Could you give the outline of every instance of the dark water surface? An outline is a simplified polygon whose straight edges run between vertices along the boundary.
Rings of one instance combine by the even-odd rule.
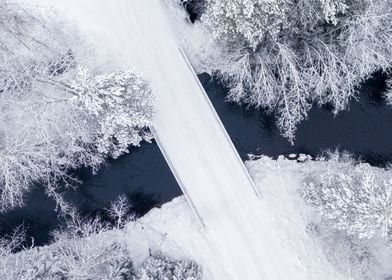
[[[133,210],[141,217],[153,207],[179,196],[181,192],[175,180],[158,147],[155,143],[143,143],[140,148],[135,148],[128,154],[106,164],[95,176],[86,170],[79,171],[79,178],[84,182],[76,191],[70,190],[66,192],[66,199],[71,202],[85,215],[94,215],[110,205],[119,195],[125,194],[131,201]],[[57,219],[54,202],[45,195],[42,188],[38,188],[27,196],[25,207],[19,208],[0,216],[0,236],[10,232],[15,227],[23,223],[27,229],[27,235],[33,237],[36,245],[47,244],[50,238],[50,232],[58,227],[61,222]]]
[[[336,148],[350,152],[365,161],[377,166],[385,166],[392,158],[392,106],[387,106],[381,92],[385,91],[385,77],[379,74],[365,83],[360,92],[358,101],[352,100],[349,110],[340,112],[335,118],[329,108],[320,108],[316,106],[310,111],[308,120],[303,121],[298,127],[295,143],[293,146],[281,135],[275,124],[275,118],[265,113],[228,103],[223,100],[227,90],[215,81],[211,80],[210,75],[204,74],[199,76],[213,104],[242,158],[246,159],[249,153],[266,155],[275,157],[292,153],[304,153],[314,156],[318,155],[323,151]]]
[[[247,109],[224,101],[227,90],[219,84],[211,79],[206,73],[199,77],[242,158],[246,159],[248,154],[263,154],[275,157],[282,154],[299,153],[306,153],[314,156],[319,154],[323,150],[337,147],[341,150],[346,150],[360,157],[364,160],[374,165],[383,166],[392,159],[392,132],[390,128],[392,120],[392,106],[386,106],[381,94],[385,87],[385,77],[377,75],[366,83],[361,90],[359,102],[351,102],[350,110],[342,112],[336,117],[326,108],[313,107],[309,115],[309,119],[299,125],[295,145],[290,145],[286,139],[282,137],[276,127],[274,118],[262,112]],[[161,153],[155,143],[149,144],[145,143],[139,148],[135,148],[128,154],[114,161],[109,162],[97,175],[93,176],[86,170],[79,171],[79,175],[84,183],[75,191],[67,191],[66,199],[70,201],[83,213],[92,215],[106,207],[120,195],[125,194],[129,197],[133,204],[133,210],[139,215],[143,215],[153,207],[166,202],[182,194]],[[16,226],[24,223],[28,230],[28,236],[34,237],[36,245],[46,244],[49,239],[49,233],[60,224],[54,210],[55,206],[52,200],[46,197],[42,190],[38,189],[28,195],[26,206],[9,212],[5,215],[0,215],[0,234],[8,233]]]

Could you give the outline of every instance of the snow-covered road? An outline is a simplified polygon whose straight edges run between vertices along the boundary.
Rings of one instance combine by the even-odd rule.
[[[257,197],[253,184],[199,82],[182,53],[171,25],[170,16],[162,0],[27,0],[34,3],[50,3],[76,18],[83,29],[91,34],[99,47],[99,51],[104,52],[117,65],[122,68],[134,68],[138,71],[142,71],[151,82],[153,91],[156,97],[156,116],[154,122],[154,129],[162,150],[192,206],[204,225],[204,236],[209,247],[204,254],[214,256],[216,270],[209,273],[210,278],[221,280],[231,279],[238,280],[286,280],[303,279],[299,275],[300,260],[287,253],[274,233],[279,229],[271,227],[268,211],[261,199]]]

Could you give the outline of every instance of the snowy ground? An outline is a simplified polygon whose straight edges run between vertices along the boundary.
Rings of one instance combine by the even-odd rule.
[[[269,214],[272,226],[281,230],[275,233],[289,256],[294,256],[298,261],[299,279],[319,280],[360,279],[385,280],[386,276],[392,274],[390,263],[392,259],[392,250],[386,246],[382,240],[360,240],[350,243],[347,236],[342,236],[329,229],[324,233],[315,234],[310,231],[309,225],[320,221],[314,209],[306,206],[298,191],[304,178],[308,175],[325,169],[328,163],[311,161],[300,163],[285,159],[273,160],[267,157],[262,158],[248,161],[246,164],[270,210]],[[160,209],[154,209],[136,223],[129,225],[126,236],[130,251],[135,253],[136,264],[141,263],[148,255],[150,249],[160,251],[174,258],[185,258],[194,260],[203,267],[205,279],[228,279],[224,277],[215,278],[217,274],[225,275],[226,267],[210,253],[208,241],[204,236],[204,231],[200,230],[184,197],[179,197],[166,204]],[[257,234],[262,238],[263,230]],[[252,279],[263,279],[257,277]]]
[[[310,164],[304,165],[285,160],[275,161],[268,158],[262,158],[255,161],[249,161],[247,165],[270,210],[269,216],[272,227],[281,229],[275,233],[288,256],[296,258],[297,272],[297,279],[317,279],[321,280],[340,279],[351,279],[348,275],[339,274],[327,259],[319,242],[305,231],[309,221],[306,217],[309,213],[297,191],[303,177],[310,170],[319,168],[318,164]],[[160,209],[154,209],[135,224],[128,227],[128,242],[132,252],[136,252],[140,261],[147,257],[149,247],[177,258],[181,257],[192,259],[199,263],[203,268],[206,279],[232,279],[225,277],[227,268],[209,249],[209,240],[205,238],[205,232],[199,228],[184,198],[180,197],[165,205]],[[260,229],[256,236],[263,238],[264,230]],[[264,279],[258,276],[252,278],[243,277],[234,279]],[[279,269],[285,271],[283,264]],[[264,215],[259,211],[256,215]],[[294,279],[289,277],[281,279]]]

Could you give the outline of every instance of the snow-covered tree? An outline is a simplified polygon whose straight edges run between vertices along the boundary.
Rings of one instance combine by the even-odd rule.
[[[96,279],[100,279],[104,280],[108,279],[119,280],[128,279],[124,277],[133,275],[133,267],[129,252],[124,240],[115,240],[108,238],[100,238],[98,242],[97,238],[105,231],[101,228],[95,232],[86,231],[86,229],[91,229],[91,226],[83,226],[76,231],[77,234],[72,234],[65,232],[56,235],[56,240],[51,249],[51,256],[56,262],[50,269],[52,275],[58,275],[58,279],[83,280]]]
[[[23,196],[30,188],[33,183],[44,184],[49,195],[56,197],[57,182],[61,180],[70,183],[74,181],[65,171],[83,165],[97,167],[103,160],[102,156],[95,152],[91,144],[94,140],[92,133],[86,125],[90,117],[82,110],[75,105],[60,100],[64,97],[51,97],[45,94],[50,93],[61,93],[55,90],[39,94],[33,90],[26,94],[12,95],[12,92],[0,94],[0,105],[1,109],[0,120],[0,132],[1,136],[0,153],[0,207],[2,211],[21,205],[23,201]]]
[[[130,252],[127,247],[124,239],[108,236],[111,228],[104,223],[99,218],[89,220],[76,218],[67,228],[54,233],[53,243],[48,246],[32,248],[21,248],[22,251],[15,253],[11,252],[4,244],[0,242],[0,252],[3,248],[4,253],[0,255],[0,278],[6,280],[33,280],[37,279],[48,280],[59,280],[63,279],[80,280],[100,279],[104,280],[111,279],[118,280],[131,279],[134,274]],[[13,236],[7,239],[11,243],[19,242],[20,238]]]
[[[120,195],[118,199],[111,203],[110,207],[106,210],[110,218],[115,222],[116,226],[116,228],[121,228],[126,224],[131,221],[135,220],[135,214],[131,212],[131,204],[129,200],[125,195]]]
[[[275,39],[279,33],[287,22],[284,0],[235,0],[231,1],[209,0],[206,4],[206,12],[203,16],[202,20],[213,29],[213,34],[216,39],[234,42],[240,42],[254,50],[259,46],[260,42],[264,41],[268,35]]]
[[[322,13],[323,11],[325,21],[334,25],[337,25],[339,15],[345,14],[348,8],[347,1],[345,0],[321,0],[320,3],[321,1]]]
[[[104,75],[94,76],[85,69],[79,69],[76,79],[63,82],[67,91],[77,96],[74,100],[78,105],[87,110],[90,115],[97,119],[98,129],[95,143],[99,153],[114,158],[116,158],[124,153],[128,152],[129,145],[138,146],[142,140],[150,141],[152,137],[148,129],[151,123],[151,119],[153,114],[153,101],[149,85],[142,77],[135,74],[130,71],[117,72]]]
[[[225,53],[215,61],[214,69],[217,75],[230,89],[228,99],[235,102],[248,104],[277,114],[279,127],[284,135],[293,143],[297,124],[306,118],[312,104],[333,104],[335,113],[345,109],[351,97],[355,96],[356,90],[360,83],[375,71],[381,69],[387,71],[392,63],[392,16],[392,5],[390,1],[378,0],[317,0],[313,1],[301,0],[237,0],[233,1],[215,0],[206,0],[205,11],[201,19],[224,49]]]
[[[69,222],[66,227],[55,231],[50,245],[42,247],[30,247],[26,248],[19,246],[24,242],[23,231],[18,230],[7,238],[0,239],[0,280],[33,280],[37,279],[48,280],[60,280],[64,279],[75,280],[89,280],[93,279],[102,280],[112,279],[117,280],[170,280],[202,280],[202,272],[201,267],[191,260],[174,260],[160,253],[152,254],[137,269],[133,266],[134,258],[139,257],[128,246],[129,232],[106,223],[98,217],[92,219],[82,218],[76,215]],[[22,249],[19,253],[12,252],[16,248]]]
[[[309,176],[303,186],[302,191],[303,196],[308,203],[317,208],[319,212],[326,222],[339,230],[344,231],[351,235],[355,235],[361,238],[370,238],[376,235],[380,235],[386,238],[391,236],[392,232],[392,177],[389,171],[380,170],[363,163],[354,166],[350,164],[330,164],[327,170]]]
[[[183,260],[177,261],[171,259],[163,255],[158,253],[159,254],[154,254],[144,261],[142,265],[139,269],[137,279],[144,280],[164,280],[168,279],[173,280],[198,280],[202,279],[202,272],[200,267],[195,263],[191,261],[187,261]]]
[[[22,247],[22,245],[25,240],[25,232],[24,227],[20,226],[16,228],[15,228],[11,234],[6,236],[2,236],[0,239],[0,256],[6,256],[12,253],[16,250]]]
[[[107,157],[116,158],[127,151],[130,145],[139,145],[142,140],[151,140],[151,134],[148,130],[153,111],[152,97],[148,82],[141,77],[129,71],[120,71],[107,74],[97,70],[87,70],[95,58],[87,53],[90,49],[78,36],[68,23],[62,21],[60,16],[49,10],[32,9],[6,1],[0,1],[0,8],[0,154],[0,212],[22,205],[24,196],[34,183],[45,186],[46,193],[55,199],[60,210],[65,213],[74,212],[62,197],[58,182],[63,182],[67,186],[75,186],[76,180],[69,175],[69,171],[83,166],[90,167],[95,171]]]
[[[386,246],[381,246],[381,249],[374,240],[364,239],[360,239],[355,236],[349,235],[345,232],[332,228],[327,224],[322,223],[317,225],[317,232],[313,233],[312,237],[322,246],[323,252],[328,260],[334,267],[337,270],[347,277],[347,279],[366,280],[385,280],[385,275],[380,276],[380,270],[383,270],[380,262],[388,261],[391,257],[386,257],[385,253],[391,249]],[[385,244],[385,242],[380,242],[380,244]],[[387,268],[390,265],[386,264]]]

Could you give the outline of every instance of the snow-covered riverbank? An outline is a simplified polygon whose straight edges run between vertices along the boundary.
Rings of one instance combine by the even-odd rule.
[[[287,254],[297,259],[297,271],[299,278],[304,280],[359,279],[384,280],[386,276],[391,274],[390,260],[392,260],[392,251],[381,241],[376,239],[366,240],[355,240],[329,229],[319,228],[319,218],[314,209],[306,205],[298,190],[301,186],[304,179],[310,174],[314,174],[325,169],[331,163],[323,161],[308,161],[301,163],[281,157],[277,161],[267,157],[263,157],[245,162],[255,182],[270,212],[268,218],[272,226],[280,229],[276,234]],[[178,197],[159,208],[155,208],[143,217],[134,222],[130,222],[124,229],[107,231],[99,234],[93,234],[85,240],[80,242],[92,250],[96,244],[109,244],[113,242],[120,244],[126,244],[126,253],[122,258],[128,258],[137,270],[151,254],[161,253],[175,260],[192,260],[202,267],[204,279],[226,279],[228,269],[223,262],[212,253],[210,240],[206,238],[204,230],[200,227],[184,197]],[[43,261],[50,251],[56,248],[56,243],[49,246],[21,253],[20,264],[26,263],[27,259],[38,259],[37,266],[43,265]],[[264,229],[260,229],[258,237],[263,238]],[[108,254],[117,254],[115,249]]]
[[[297,259],[297,272],[301,279],[326,279],[350,279],[347,275],[339,274],[329,262],[323,252],[321,245],[306,232],[308,221],[307,217],[309,213],[297,191],[305,174],[313,168],[318,169],[317,163],[312,162],[306,163],[306,172],[303,164],[287,160],[281,160],[275,161],[266,157],[256,160],[247,162],[247,166],[270,211],[268,219],[274,227],[280,229],[276,234],[287,254],[293,256]],[[208,253],[206,241],[201,230],[193,217],[184,197],[180,197],[165,205],[160,209],[154,209],[137,223],[128,227],[130,237],[129,242],[130,246],[138,248],[141,256],[148,254],[148,248],[157,248],[166,254],[193,259],[202,266],[207,279],[215,279],[211,275],[225,275],[226,267],[218,260]],[[259,238],[263,238],[263,232],[261,228]],[[147,236],[150,238],[139,238]]]
[[[318,279],[322,280],[339,279],[368,279],[381,280],[392,272],[389,263],[392,258],[392,250],[385,245],[382,241],[377,239],[365,240],[353,240],[343,234],[315,230],[320,219],[314,209],[306,205],[298,191],[302,184],[305,177],[325,169],[329,163],[322,161],[309,161],[302,163],[282,158],[276,160],[266,157],[247,161],[246,165],[265,201],[270,212],[269,220],[275,227],[281,229],[277,232],[278,238],[288,254],[296,257],[298,261],[297,271],[302,279]],[[217,279],[212,276],[218,271],[221,275],[225,275],[226,268],[220,261],[209,254],[208,245],[184,198],[180,197],[168,203],[163,205],[161,209],[154,209],[135,224],[129,225],[128,229],[128,243],[133,252],[137,252],[141,262],[147,255],[151,247],[173,257],[193,259],[202,266],[206,279]],[[264,235],[261,230],[260,239]]]

